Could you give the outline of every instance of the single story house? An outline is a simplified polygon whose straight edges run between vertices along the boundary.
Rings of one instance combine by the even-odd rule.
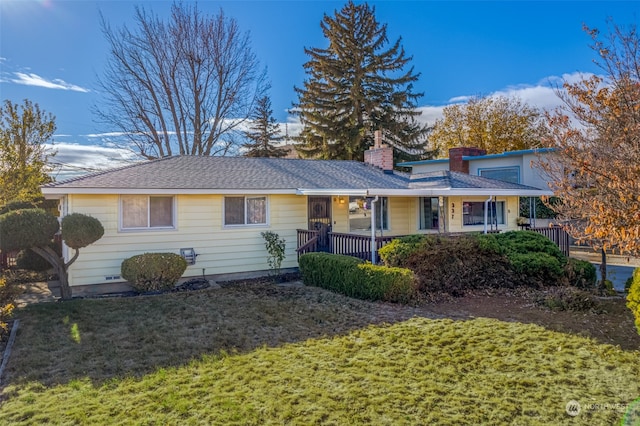
[[[182,254],[191,262],[183,277],[232,277],[238,274],[267,274],[267,254],[261,232],[273,231],[286,240],[286,255],[282,268],[297,268],[298,253],[316,250],[360,254],[368,249],[372,236],[382,244],[393,236],[421,233],[435,233],[517,229],[519,196],[553,195],[548,189],[486,177],[488,166],[478,176],[455,168],[425,170],[422,162],[402,164],[415,170],[411,174],[393,171],[392,149],[381,144],[378,138],[375,146],[365,154],[365,162],[347,161],[261,158],[177,156],[154,160],[45,185],[41,188],[46,198],[59,200],[60,214],[81,213],[98,218],[106,230],[102,238],[84,249],[69,270],[69,281],[75,294],[90,294],[121,290],[127,287],[119,275],[122,260],[146,252],[172,252]],[[64,256],[68,258],[69,252],[63,248]]]

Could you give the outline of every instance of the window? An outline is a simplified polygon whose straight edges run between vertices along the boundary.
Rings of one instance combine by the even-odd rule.
[[[463,202],[463,223],[465,226],[470,225],[484,225],[484,202]],[[504,213],[505,203],[504,201],[494,201],[488,203],[489,207],[487,218],[487,223],[495,225],[501,224],[505,224],[505,217]]]
[[[502,168],[497,168],[479,169],[479,175],[486,178],[494,179],[512,183],[519,183],[519,167],[500,167]]]
[[[224,225],[262,225],[267,223],[267,199],[265,196],[257,197],[232,196],[224,198]]]
[[[420,220],[419,229],[424,230],[435,229],[439,229],[439,201],[438,197],[433,197],[429,198],[419,198],[420,208]]]
[[[353,196],[349,198],[349,214],[350,232],[371,231],[371,210],[372,198],[366,198]],[[380,197],[375,204],[376,212],[376,229],[381,230],[379,229],[388,230],[388,197]]]
[[[131,229],[174,228],[174,196],[169,196],[122,195],[121,200],[121,229]]]

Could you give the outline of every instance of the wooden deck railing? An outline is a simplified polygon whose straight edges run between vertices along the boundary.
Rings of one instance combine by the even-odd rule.
[[[318,231],[313,230],[309,230],[297,229],[297,250],[298,259],[301,254],[317,251],[318,237]]]
[[[331,252],[335,254],[342,254],[357,257],[364,260],[371,260],[371,236],[363,235],[339,233],[329,233]],[[378,258],[378,250],[385,245],[394,239],[401,236],[385,236],[383,237],[376,237],[376,258]]]

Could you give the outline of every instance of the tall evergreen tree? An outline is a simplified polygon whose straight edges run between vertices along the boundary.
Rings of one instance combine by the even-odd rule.
[[[294,105],[294,111],[300,118],[303,128],[299,138],[301,145],[296,147],[304,156],[328,159],[349,159],[362,160],[364,151],[373,145],[374,130],[382,130],[384,141],[393,147],[395,159],[420,158],[424,153],[427,127],[418,123],[415,118],[421,114],[416,108],[416,102],[423,94],[413,92],[413,83],[417,81],[420,74],[414,74],[413,68],[403,71],[413,57],[407,57],[399,39],[388,48],[387,25],[380,25],[375,18],[375,9],[365,3],[357,5],[350,0],[335,16],[325,15],[321,23],[322,32],[329,41],[328,48],[305,48],[305,52],[311,59],[303,65],[308,75],[302,88],[295,88],[299,98],[298,103]]]
[[[279,125],[272,114],[271,102],[268,96],[264,96],[258,99],[253,115],[251,117],[251,123],[250,130],[244,132],[245,137],[250,141],[241,146],[248,151],[244,155],[248,157],[275,157],[279,158],[287,155],[288,151],[280,147],[275,147],[272,143],[281,141],[283,138],[280,134]]]

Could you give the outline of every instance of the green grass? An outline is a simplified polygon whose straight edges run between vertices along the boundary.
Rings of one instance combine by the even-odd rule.
[[[223,290],[145,298],[79,301],[33,306],[20,312],[21,329],[10,365],[0,413],[0,424],[286,424],[611,424],[619,422],[624,413],[617,409],[591,409],[593,404],[625,406],[640,395],[640,353],[531,325],[482,318],[462,321],[446,319],[404,318],[393,324],[363,325],[375,321],[372,312],[385,306],[353,300],[312,288],[265,290]],[[584,408],[576,418],[566,415],[565,406],[571,399],[580,402]]]

